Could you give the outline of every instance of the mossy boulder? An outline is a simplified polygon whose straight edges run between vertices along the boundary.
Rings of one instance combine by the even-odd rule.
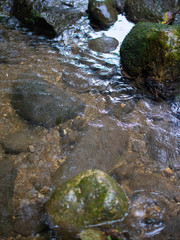
[[[59,229],[67,230],[67,231],[71,230],[78,231],[86,226],[99,224],[114,220],[119,220],[124,217],[128,210],[128,202],[126,197],[122,189],[115,180],[105,173],[99,170],[88,170],[81,173],[67,182],[60,186],[54,193],[46,205],[47,214],[48,214],[50,223],[55,226],[59,226]]]
[[[89,16],[92,23],[94,26],[94,24],[102,28],[103,29],[109,28],[112,25],[117,21],[117,17],[118,13],[116,9],[116,4],[114,0],[89,0],[88,9]]]
[[[121,63],[123,70],[132,77],[151,77],[155,79],[161,84],[167,80],[177,80],[180,74],[180,25],[174,26],[152,23],[137,23],[132,29],[126,37],[123,42],[120,49]]]
[[[11,101],[12,105],[19,115],[24,119],[31,123],[31,124],[40,125],[47,127],[52,127],[58,124],[74,118],[78,115],[84,110],[85,106],[83,102],[74,96],[64,91],[64,90],[45,81],[41,78],[35,75],[29,74],[22,74],[15,82],[12,91],[12,96]]]
[[[172,14],[176,12],[180,7],[180,2],[173,0],[165,0],[167,1],[161,0],[125,0],[124,6],[124,10],[127,18],[134,22],[141,22],[146,21],[146,22],[150,21],[151,22],[161,22],[163,21],[163,17],[166,12],[171,12]]]

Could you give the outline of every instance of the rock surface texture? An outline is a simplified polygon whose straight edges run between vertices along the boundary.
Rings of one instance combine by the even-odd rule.
[[[104,223],[107,221],[118,220],[122,219],[128,211],[128,202],[126,197],[121,187],[117,184],[115,180],[105,173],[99,170],[89,170],[81,173],[64,184],[57,189],[52,196],[48,202],[46,206],[47,212],[50,219],[53,225],[58,225],[60,230],[60,228],[71,229],[75,231],[81,229],[86,226]]]
[[[120,52],[121,58],[121,63],[124,71],[133,77],[151,77],[155,78],[159,82],[164,82],[167,80],[177,80],[179,76],[180,72],[180,25],[174,26],[152,23],[138,23],[129,33],[124,40],[121,46]]]

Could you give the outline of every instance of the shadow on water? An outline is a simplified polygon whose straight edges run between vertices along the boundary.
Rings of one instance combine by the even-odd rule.
[[[136,88],[133,82],[123,77],[120,70],[119,49],[123,39],[133,26],[123,16],[119,16],[118,21],[107,31],[95,31],[90,27],[88,18],[83,16],[76,24],[67,29],[58,37],[52,40],[36,36],[31,33],[6,28],[0,25],[1,29],[0,93],[0,163],[7,172],[6,176],[0,173],[2,179],[1,190],[6,192],[7,199],[2,198],[0,205],[1,212],[0,219],[0,229],[7,223],[8,229],[3,230],[3,235],[16,236],[20,234],[25,237],[38,234],[43,236],[44,226],[41,220],[42,207],[57,186],[84,170],[91,169],[100,169],[112,175],[124,189],[129,199],[129,214],[124,221],[99,227],[106,233],[111,230],[115,232],[121,228],[121,239],[156,239],[156,234],[161,239],[169,234],[163,229],[169,229],[180,210],[179,182],[180,174],[179,145],[179,97],[178,92],[173,101],[154,100],[152,95]],[[44,94],[48,97],[52,89],[56,93],[60,91],[69,94],[75,99],[77,98],[84,103],[85,108],[80,115],[76,115],[61,124],[45,127],[37,123],[32,126],[28,118],[21,116],[12,106],[12,94],[13,84],[25,73],[29,81],[41,78],[50,86]],[[112,37],[118,40],[119,44],[116,49],[108,53],[97,51],[90,49],[89,41],[103,36]],[[45,101],[37,101],[33,106],[37,105],[37,109],[46,108],[46,113],[50,122],[57,113],[53,104],[47,109]],[[52,239],[59,239],[54,233],[49,230]],[[174,235],[178,234],[178,226],[174,226]],[[10,207],[4,206],[7,200]],[[12,187],[14,183],[14,193],[12,194]],[[61,239],[67,239],[67,232],[66,236]],[[28,115],[30,110],[26,108]]]

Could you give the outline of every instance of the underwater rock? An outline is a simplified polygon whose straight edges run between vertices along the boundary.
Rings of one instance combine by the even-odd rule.
[[[14,181],[16,177],[16,171],[13,165],[13,163],[11,159],[4,158],[4,159],[0,161],[0,190],[1,188],[0,195],[0,233],[2,239],[6,239],[10,232],[12,227],[12,218],[13,212],[12,201],[13,193]]]
[[[88,44],[89,48],[97,52],[108,53],[115,50],[117,48],[118,44],[119,44],[117,39],[110,37],[105,36],[101,37],[94,39],[89,40]]]
[[[150,79],[154,79],[160,83],[162,83],[168,80],[177,80],[180,74],[180,25],[174,26],[152,23],[137,23],[125,38],[121,46],[120,52],[121,60],[121,64],[124,71],[132,77],[138,78],[143,77],[144,78],[150,77]]]
[[[47,82],[42,80],[40,77],[28,74],[26,76],[25,74],[16,80],[12,90],[12,98],[11,103],[14,108],[21,117],[31,123],[31,124],[40,125],[47,127],[52,127],[58,124],[66,121],[70,119],[74,118],[84,110],[85,106],[82,102],[62,89]]]
[[[1,144],[6,153],[12,153],[17,154],[22,152],[26,152],[30,150],[29,147],[30,145],[39,141],[39,137],[34,134],[32,130],[26,129],[21,130],[23,131],[17,131],[8,135],[2,140]]]
[[[115,180],[105,173],[99,170],[89,170],[84,172],[83,172],[78,175],[62,185],[56,190],[46,205],[47,212],[50,223],[55,226],[59,225],[59,230],[63,228],[63,232],[66,228],[68,232],[70,230],[75,232],[81,229],[86,226],[99,224],[104,223],[107,221],[118,220],[122,219],[128,211],[128,202],[126,197],[122,189]]]
[[[115,1],[113,0],[89,0],[88,9],[89,16],[92,23],[93,24],[99,26],[103,29],[109,28],[112,25],[117,21],[117,17],[118,13],[115,7],[116,7]]]

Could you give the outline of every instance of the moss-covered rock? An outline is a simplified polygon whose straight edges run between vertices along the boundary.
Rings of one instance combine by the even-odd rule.
[[[131,21],[135,22],[146,21],[157,22],[161,22],[164,14],[167,12],[175,13],[179,8],[180,7],[180,3],[174,0],[165,0],[167,1],[161,0],[125,0],[124,9],[126,15]]]
[[[179,77],[180,73],[180,25],[174,26],[152,23],[139,23],[133,27],[122,43],[120,51],[121,59],[121,64],[124,71],[133,77],[151,77],[155,79],[159,82],[164,82],[167,80],[175,80]]]
[[[90,20],[94,23],[98,25],[102,28],[105,29],[109,27],[114,24],[115,21],[116,23],[117,17],[116,4],[114,0],[89,0],[88,9]]]
[[[46,205],[47,213],[53,225],[58,225],[60,229],[67,229],[79,230],[86,226],[98,224],[113,220],[122,219],[128,211],[128,202],[126,197],[121,187],[117,184],[115,180],[105,173],[99,170],[89,170],[81,173],[64,184],[57,189],[51,198]]]

